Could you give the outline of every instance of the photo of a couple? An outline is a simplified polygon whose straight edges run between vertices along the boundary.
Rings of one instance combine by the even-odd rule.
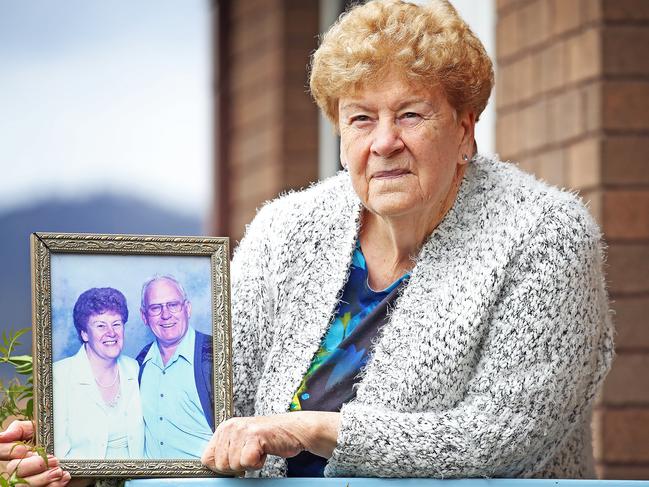
[[[69,305],[53,306],[53,343],[54,451],[56,456],[67,459],[198,459],[214,431],[213,374],[213,346],[209,328],[209,306],[204,295],[209,296],[209,284],[201,286],[209,276],[209,258],[190,273],[184,272],[185,282],[198,294],[196,302],[204,309],[198,310],[193,299],[179,279],[169,272],[155,272],[141,282],[139,296],[134,297],[134,285],[119,286],[108,279],[106,285],[87,288],[76,296],[71,312],[64,314]],[[53,276],[62,275],[60,287],[53,278],[53,303],[70,302],[69,289],[79,280],[53,265]],[[106,256],[102,265],[112,266],[116,257]],[[137,274],[143,274],[153,266],[139,266]],[[72,329],[77,342],[66,339]],[[127,271],[127,261],[118,262],[118,266]],[[201,321],[200,331],[193,325]],[[64,256],[75,260],[80,256]]]

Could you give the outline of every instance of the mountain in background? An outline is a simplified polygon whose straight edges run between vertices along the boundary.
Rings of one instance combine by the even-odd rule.
[[[201,235],[203,223],[199,217],[193,218],[144,202],[132,197],[105,194],[82,200],[47,200],[31,206],[13,210],[0,215],[0,330],[24,328],[31,325],[31,298],[29,237],[32,232],[69,232],[170,235]],[[25,335],[22,353],[31,353],[31,335]],[[0,369],[0,377],[4,380],[8,377],[9,367],[3,365]]]

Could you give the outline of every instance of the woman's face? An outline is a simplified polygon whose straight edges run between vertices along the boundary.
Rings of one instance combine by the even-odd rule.
[[[86,331],[81,331],[82,340],[87,343],[88,352],[104,360],[115,360],[120,354],[123,348],[124,330],[124,325],[123,320],[120,314],[111,311],[107,311],[103,313],[90,316],[86,327]]]
[[[433,218],[450,194],[456,173],[465,162],[462,158],[464,153],[470,158],[472,154],[474,114],[457,115],[440,88],[425,90],[412,85],[396,75],[390,75],[378,85],[369,86],[350,96],[339,99],[339,125],[341,136],[341,161],[349,171],[354,189],[367,209],[381,217],[421,216]]]

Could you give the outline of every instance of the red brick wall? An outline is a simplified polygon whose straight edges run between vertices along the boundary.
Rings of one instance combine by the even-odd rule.
[[[317,109],[307,91],[307,66],[310,53],[315,49],[318,30],[318,3],[314,1],[292,0],[215,0],[215,12],[222,17],[216,21],[220,29],[221,45],[218,49],[221,86],[217,86],[219,121],[217,159],[217,189],[214,233],[229,236],[236,241],[242,236],[245,224],[251,221],[257,208],[265,201],[288,189],[300,188],[317,179]]]
[[[607,278],[615,312],[617,357],[597,406],[593,426],[598,473],[605,478],[649,478],[649,0],[498,0],[497,45],[497,148],[502,158],[520,162],[521,166],[553,184],[579,190],[602,227],[608,247]]]

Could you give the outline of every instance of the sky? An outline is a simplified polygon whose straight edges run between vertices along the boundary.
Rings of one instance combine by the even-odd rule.
[[[112,192],[137,196],[189,215],[205,214],[211,197],[211,74],[209,16],[209,0],[0,0],[0,212],[48,198],[84,197]]]

